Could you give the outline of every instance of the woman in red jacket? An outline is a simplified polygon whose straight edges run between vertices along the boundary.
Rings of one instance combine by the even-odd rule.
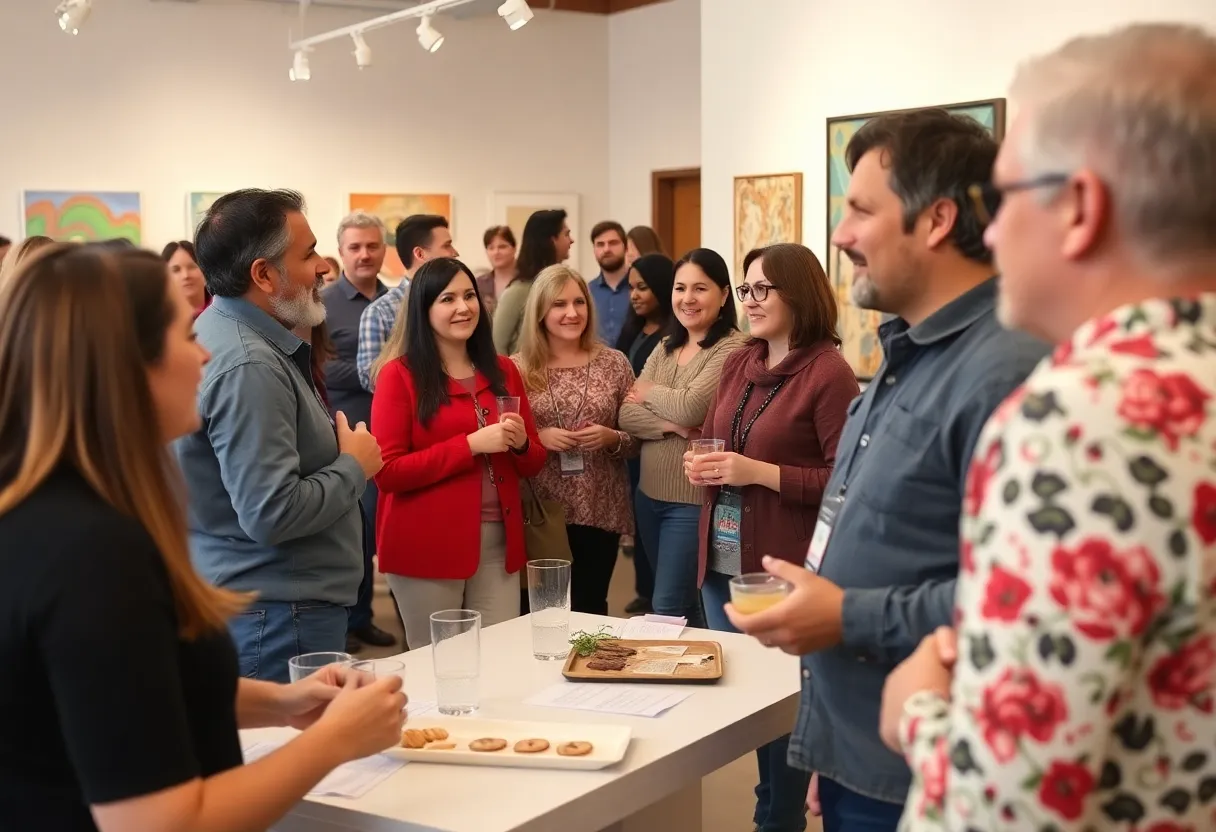
[[[375,480],[379,490],[376,531],[379,564],[399,605],[410,649],[430,644],[429,615],[438,610],[457,608],[478,610],[486,627],[519,615],[519,571],[526,562],[519,479],[538,474],[547,456],[539,439],[518,371],[510,360],[496,355],[490,327],[472,272],[457,259],[441,258],[426,262],[416,274],[389,339],[372,370],[376,383],[372,406],[372,430],[380,442],[384,465]],[[499,416],[497,396],[519,397],[521,413]]]

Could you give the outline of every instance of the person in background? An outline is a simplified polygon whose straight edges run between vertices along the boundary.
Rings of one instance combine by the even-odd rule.
[[[323,278],[324,282],[327,286],[337,281],[342,273],[342,268],[338,259],[332,256],[325,256],[325,260],[331,270],[325,274]]]
[[[478,278],[478,286],[480,295],[488,313],[492,315],[497,304],[497,300],[515,278],[517,274],[516,261],[516,239],[514,233],[509,226],[500,225],[488,228],[483,235],[483,242],[487,259],[490,265],[490,271]]]
[[[590,291],[595,303],[598,323],[597,334],[602,342],[611,345],[617,342],[630,308],[630,288],[628,280],[628,266],[625,259],[626,235],[623,226],[614,221],[602,221],[593,227],[591,237],[595,258],[601,269],[600,274],[589,282]]]
[[[27,238],[14,247],[10,247],[7,253],[0,262],[0,287],[4,284],[8,276],[14,272],[19,265],[39,250],[54,243],[51,238],[41,235],[34,235]]]
[[[493,324],[493,339],[498,353],[507,356],[517,351],[519,334],[529,291],[537,275],[545,268],[563,262],[568,258],[573,242],[565,209],[544,209],[533,213],[525,223],[517,264],[517,275],[498,299]]]
[[[619,410],[636,379],[627,359],[621,352],[604,346],[595,336],[597,311],[588,287],[579,274],[563,264],[544,269],[534,282],[525,314],[519,354],[511,357],[520,370],[536,420],[540,441],[548,452],[546,465],[533,481],[538,497],[560,502],[565,510],[567,536],[574,556],[571,575],[571,610],[600,615],[608,615],[608,591],[617,556],[621,536],[634,530],[624,458],[637,455],[637,441],[617,427]]]
[[[701,591],[709,628],[738,633],[723,610],[730,597],[729,581],[737,575],[760,572],[762,554],[800,565],[807,551],[850,402],[860,393],[856,377],[838,347],[836,298],[820,262],[808,248],[795,244],[778,244],[748,252],[743,264],[746,280],[735,290],[750,324],[751,343],[728,356],[701,433],[706,437],[725,437],[725,451],[696,456],[686,451],[683,465],[691,484],[704,487],[699,529],[699,560]],[[788,765],[789,735],[757,749],[759,780],[754,822],[760,832],[802,832],[806,827],[806,795],[811,775]]]
[[[406,302],[410,283],[414,274],[423,263],[437,257],[459,257],[453,244],[448,219],[438,215],[412,215],[398,224],[395,235],[398,254],[407,271],[401,282],[373,301],[361,315],[356,363],[360,381],[367,392],[374,392],[374,383],[370,369],[379,354]]]
[[[430,644],[430,614],[443,609],[462,608],[479,611],[486,627],[519,615],[519,572],[526,560],[519,478],[535,476],[545,464],[546,452],[539,439],[521,378],[512,361],[495,353],[489,321],[478,296],[474,274],[454,257],[425,262],[417,272],[411,300],[372,370],[375,378],[372,424],[384,443],[385,466],[376,479],[380,490],[376,538],[381,565],[399,605],[410,650]],[[519,397],[520,413],[499,414],[497,396]]]
[[[1011,93],[1017,113],[990,180],[977,187],[996,218],[985,233],[1000,266],[1000,320],[1058,345],[988,422],[971,462],[961,527],[963,561],[956,596],[957,633],[943,628],[889,676],[884,697],[882,735],[906,756],[914,777],[901,828],[922,832],[970,828],[1168,830],[1211,830],[1216,734],[1216,418],[1216,205],[1209,186],[1216,176],[1216,39],[1210,31],[1175,24],[1146,24],[1075,39],[1019,68]],[[1155,136],[1149,153],[1141,136]]]
[[[335,281],[321,290],[321,298],[326,310],[326,325],[332,340],[332,353],[323,367],[324,384],[328,391],[330,413],[344,412],[350,423],[370,423],[371,397],[359,377],[357,362],[361,317],[370,305],[389,291],[379,277],[387,251],[385,226],[379,218],[367,212],[355,211],[339,222],[336,241],[344,264]],[[356,603],[349,610],[346,652],[355,654],[364,645],[387,648],[395,643],[394,637],[375,625],[372,611],[375,571],[375,514],[378,495],[374,481],[369,481],[361,499],[363,532],[362,543],[364,569]],[[317,345],[314,341],[313,358],[317,357]]]
[[[287,660],[302,653],[343,650],[347,628],[347,607],[354,605],[363,575],[359,498],[382,462],[378,445],[362,423],[352,427],[341,412],[333,422],[313,381],[311,349],[293,330],[310,331],[326,319],[319,291],[327,266],[319,254],[298,192],[248,189],[227,194],[212,204],[196,233],[196,252],[215,299],[195,322],[198,341],[212,353],[199,393],[200,429],[176,440],[175,451],[189,484],[189,533],[195,565],[215,586],[257,594],[257,601],[228,624],[239,649],[242,676],[280,681],[288,677]]]
[[[179,282],[188,301],[194,310],[196,318],[211,303],[211,295],[206,286],[206,279],[197,263],[194,245],[189,241],[184,240],[168,243],[162,251],[162,258],[167,264],[170,277]]]
[[[695,249],[676,262],[672,299],[674,314],[669,333],[651,355],[620,411],[620,427],[642,442],[640,484],[634,496],[638,531],[656,579],[651,602],[657,614],[687,617],[690,626],[704,626],[697,580],[697,537],[702,496],[698,488],[690,484],[683,470],[683,455],[690,437],[698,436],[727,357],[747,341],[737,330],[735,305],[731,299],[729,271],[720,255],[709,249]]]
[[[193,308],[158,256],[146,251],[110,252],[95,246],[57,244],[28,259],[0,291],[0,561],[0,658],[7,670],[0,679],[0,707],[14,716],[0,723],[0,796],[5,828],[87,832],[262,829],[270,828],[334,767],[398,744],[405,700],[396,677],[357,687],[362,678],[334,665],[290,686],[238,679],[236,651],[224,626],[251,598],[209,585],[190,567],[182,481],[165,444],[199,427],[196,393],[208,354],[192,335]],[[289,725],[303,731],[260,760],[244,766],[238,729]]]
[[[650,355],[659,343],[672,317],[672,296],[674,265],[664,254],[649,254],[635,260],[629,270],[630,298],[630,309],[615,346],[628,357],[634,376],[640,375]],[[631,545],[622,547],[626,554],[632,555],[635,574],[635,598],[624,608],[628,614],[642,614],[652,612],[651,599],[654,588],[654,574],[640,537],[637,533],[635,521]],[[631,495],[637,492],[640,478],[640,459],[635,455],[626,460]]]
[[[667,254],[661,241],[656,232],[650,226],[638,225],[629,229],[626,235],[626,264],[631,265],[639,258],[648,254]]]
[[[0,262],[1,264],[8,253],[12,244],[12,240],[0,234]]]
[[[852,403],[804,568],[766,556],[764,567],[795,585],[789,598],[763,612],[740,616],[727,607],[732,624],[759,640],[803,657],[802,700],[790,747],[790,763],[820,775],[810,800],[822,808],[825,832],[856,829],[895,830],[908,791],[907,763],[884,746],[876,729],[884,679],[936,627],[950,624],[959,562],[959,523],[966,472],[984,422],[1048,351],[1039,340],[1002,330],[995,316],[997,280],[983,236],[983,221],[966,192],[970,184],[990,177],[998,146],[991,133],[972,119],[930,109],[877,117],[858,130],[845,150],[851,174],[844,216],[832,240],[856,267],[851,296],[857,305],[896,316],[879,327],[885,361],[863,395]]]

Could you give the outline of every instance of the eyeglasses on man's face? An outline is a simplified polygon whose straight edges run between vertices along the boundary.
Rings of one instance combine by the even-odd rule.
[[[735,288],[735,292],[738,299],[741,303],[747,301],[749,295],[758,303],[764,302],[767,298],[770,292],[774,287],[769,284],[762,283],[750,284],[745,283]]]
[[[1036,177],[1009,183],[999,184],[993,182],[977,183],[968,187],[967,192],[972,201],[981,222],[986,225],[992,223],[996,216],[1006,195],[1017,192],[1047,187],[1055,187],[1065,184],[1070,178],[1070,174],[1060,173],[1048,173]]]

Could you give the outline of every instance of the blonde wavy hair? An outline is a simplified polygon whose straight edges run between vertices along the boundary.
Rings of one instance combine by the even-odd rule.
[[[520,338],[519,365],[526,388],[530,391],[544,390],[547,385],[547,369],[551,356],[545,319],[555,300],[569,282],[576,282],[586,302],[586,325],[579,342],[580,348],[595,356],[603,346],[597,336],[597,321],[595,307],[586,282],[577,271],[563,264],[557,264],[543,269],[537,276],[531,288],[526,302]]]
[[[0,263],[0,285],[7,281],[21,263],[39,250],[55,243],[50,237],[39,235],[33,235],[19,243],[11,246],[9,251]]]

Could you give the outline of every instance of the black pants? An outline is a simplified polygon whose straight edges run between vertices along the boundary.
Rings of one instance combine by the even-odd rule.
[[[363,526],[362,544],[364,564],[364,573],[358,592],[356,604],[348,609],[348,630],[359,630],[372,624],[372,604],[374,588],[375,522],[378,493],[374,481],[369,480],[361,502]]]
[[[588,526],[568,524],[566,528],[573,557],[571,576],[571,609],[576,612],[604,615],[608,613],[607,596],[619,548],[620,534]]]

